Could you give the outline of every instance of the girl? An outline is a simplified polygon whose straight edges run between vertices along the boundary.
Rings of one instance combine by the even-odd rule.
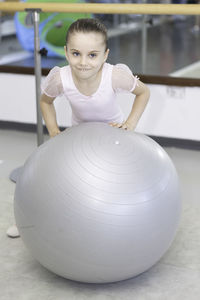
[[[98,121],[108,123],[112,126],[133,130],[136,126],[145,108],[149,98],[149,89],[140,81],[134,76],[127,66],[123,65],[118,65],[114,66],[106,63],[109,52],[107,41],[107,31],[104,25],[95,19],[79,19],[69,27],[66,38],[65,54],[69,65],[61,68],[57,67],[53,68],[50,72],[42,86],[41,105],[42,113],[50,136],[52,137],[60,133],[57,123],[55,110],[53,104],[54,99],[59,95],[64,94],[69,101],[72,109],[72,125],[76,125],[82,122]],[[123,90],[128,91],[136,95],[132,109],[126,121],[116,100],[117,93]]]
[[[69,27],[66,38],[65,54],[69,65],[61,68],[55,66],[50,72],[42,85],[42,92],[40,104],[42,112],[50,137],[53,137],[60,133],[56,118],[56,114],[53,102],[58,95],[65,95],[71,105],[72,113],[72,125],[76,125],[82,122],[90,122],[95,121],[108,123],[112,126],[122,128],[126,130],[134,130],[145,108],[149,98],[149,90],[138,78],[133,76],[132,73],[126,65],[113,65],[106,63],[109,52],[107,41],[107,31],[104,25],[95,19],[79,19]],[[130,113],[127,119],[125,120],[122,112],[116,100],[116,94],[121,91],[127,91],[131,92],[136,96]],[[12,226],[7,232],[7,236],[14,237],[20,236],[16,226]]]

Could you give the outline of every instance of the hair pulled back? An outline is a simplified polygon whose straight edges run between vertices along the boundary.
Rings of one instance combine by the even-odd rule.
[[[90,32],[99,33],[103,35],[106,49],[105,50],[109,49],[108,48],[108,43],[107,30],[104,24],[99,21],[98,19],[90,18],[82,18],[84,19],[79,19],[72,23],[69,28],[67,32],[66,39],[66,44],[67,44],[72,34],[77,32],[90,33]]]

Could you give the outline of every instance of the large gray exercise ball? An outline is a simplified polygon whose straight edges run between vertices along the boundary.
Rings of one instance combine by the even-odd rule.
[[[21,237],[36,259],[45,267],[55,273],[66,278],[82,282],[97,283],[114,282],[127,279],[137,275],[148,269],[160,259],[169,247],[175,235],[179,220],[181,204],[177,174],[172,162],[166,153],[155,141],[144,135],[111,127],[102,123],[84,123],[67,130],[43,144],[28,158],[17,181],[15,197],[15,213],[16,221]]]

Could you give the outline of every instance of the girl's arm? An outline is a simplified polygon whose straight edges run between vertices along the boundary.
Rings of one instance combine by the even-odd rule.
[[[148,87],[143,83],[139,80],[137,81],[137,85],[132,93],[135,95],[136,95],[131,111],[127,119],[123,124],[113,123],[109,124],[112,126],[130,130],[134,130],[136,128],[137,124],[138,123],[141,116],[144,111],[149,99],[150,95],[150,91]]]
[[[132,108],[132,109],[126,121],[122,124],[122,128],[132,130],[134,130],[136,127],[142,114],[144,111],[149,99],[150,95],[150,91],[148,87],[143,83],[139,80],[138,79],[137,85],[133,92],[132,93],[136,95]]]
[[[58,126],[56,117],[56,113],[53,102],[56,99],[54,98],[46,96],[48,95],[42,94],[40,100],[40,105],[43,117],[47,128],[49,133],[50,137],[53,137],[60,133],[59,127]]]

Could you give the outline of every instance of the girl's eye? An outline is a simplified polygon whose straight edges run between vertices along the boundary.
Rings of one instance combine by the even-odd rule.
[[[73,54],[72,52],[73,56],[78,56],[80,54],[77,52],[73,52]]]
[[[89,56],[92,58],[96,57],[97,55],[95,53],[91,53]]]

